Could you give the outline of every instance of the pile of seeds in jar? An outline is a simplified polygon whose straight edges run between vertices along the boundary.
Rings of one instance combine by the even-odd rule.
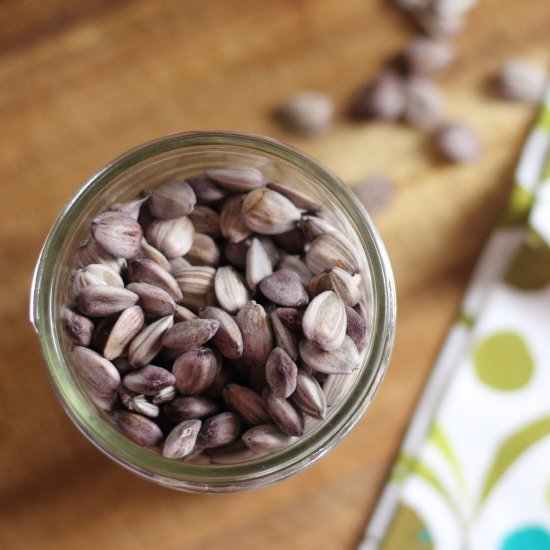
[[[89,238],[76,249],[70,303],[62,308],[62,323],[71,340],[70,361],[86,392],[96,405],[108,413],[119,430],[134,442],[172,458],[204,463],[231,464],[258,457],[288,446],[321,421],[342,400],[356,379],[367,334],[364,297],[358,254],[352,243],[328,221],[319,205],[286,184],[267,183],[259,169],[212,169],[199,176],[165,181],[143,196],[122,204],[116,204],[92,220]]]

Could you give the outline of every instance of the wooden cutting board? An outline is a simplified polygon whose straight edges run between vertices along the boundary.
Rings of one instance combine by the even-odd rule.
[[[475,259],[503,207],[520,147],[535,113],[532,108],[495,99],[488,91],[487,81],[504,59],[515,55],[546,63],[550,11],[547,0],[513,1],[485,0],[469,15],[467,30],[456,39],[457,62],[439,81],[447,93],[449,118],[467,121],[481,132],[485,151],[482,161],[472,166],[450,166],[433,159],[428,135],[401,126],[382,124],[352,125],[344,116],[351,93],[402,48],[415,32],[402,15],[382,0],[314,0],[136,1],[82,0],[77,2],[4,0],[0,5],[0,174],[1,233],[0,354],[2,413],[0,417],[0,547],[17,549],[132,548],[203,549],[329,549],[354,548],[386,476],[414,406],[447,329],[453,318]],[[37,340],[27,320],[28,291],[34,263],[49,227],[75,188],[107,161],[132,146],[154,137],[187,129],[228,129],[265,134],[291,142],[322,160],[351,184],[376,171],[395,179],[399,197],[376,221],[389,249],[399,289],[399,330],[390,371],[372,408],[348,438],[310,469],[274,487],[246,494],[212,497],[181,494],[142,481],[101,455],[76,431],[55,400],[41,365]],[[317,139],[299,140],[281,130],[268,115],[273,107],[300,88],[327,91],[337,102],[338,116],[333,132]]]

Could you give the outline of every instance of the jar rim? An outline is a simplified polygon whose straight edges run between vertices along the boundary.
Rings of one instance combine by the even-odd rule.
[[[152,140],[129,150],[107,164],[81,186],[66,204],[50,230],[36,264],[31,291],[30,318],[40,339],[42,354],[50,381],[65,411],[79,429],[94,445],[121,465],[160,484],[196,492],[228,492],[263,486],[290,476],[311,464],[335,446],[357,423],[377,392],[386,371],[394,340],[396,317],[396,293],[390,262],[380,236],[366,212],[353,193],[334,173],[309,155],[274,139],[259,135],[225,131],[177,133]],[[376,366],[367,388],[358,383],[338,407],[338,414],[326,420],[287,449],[237,465],[202,465],[171,460],[139,447],[120,433],[92,408],[68,372],[60,342],[56,335],[55,300],[53,289],[57,257],[75,221],[74,212],[91,201],[117,177],[140,163],[146,162],[160,155],[191,146],[229,146],[282,159],[304,170],[320,184],[336,192],[341,207],[346,210],[366,246],[375,294],[379,297],[371,349],[362,366],[361,379],[368,358]]]

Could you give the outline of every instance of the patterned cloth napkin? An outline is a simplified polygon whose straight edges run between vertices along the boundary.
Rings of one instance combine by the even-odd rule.
[[[461,313],[449,333],[403,442],[399,456],[360,544],[360,550],[550,550],[550,90],[536,124],[525,145],[503,223],[495,230],[480,259],[463,302]]]

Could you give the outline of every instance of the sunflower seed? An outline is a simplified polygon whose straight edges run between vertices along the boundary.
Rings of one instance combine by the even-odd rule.
[[[217,266],[220,262],[220,249],[214,240],[208,235],[200,233],[196,233],[192,246],[185,256],[185,258],[191,265],[204,266]]]
[[[115,422],[121,432],[137,444],[148,447],[153,447],[161,443],[163,436],[162,432],[156,423],[138,414],[120,411],[116,411],[112,415]]]
[[[285,269],[281,269],[266,277],[260,282],[259,287],[263,295],[273,302],[281,306],[296,307],[301,307],[305,305],[309,302],[309,298],[300,278],[295,272]]]
[[[126,375],[123,380],[124,385],[132,391],[149,396],[153,396],[163,389],[174,385],[175,381],[174,375],[169,371],[161,367],[150,365],[149,365]]]
[[[121,213],[126,214],[130,216],[136,220],[138,220],[141,208],[144,202],[148,201],[148,194],[143,194],[137,198],[124,203],[116,203],[109,207],[109,211]]]
[[[200,396],[181,396],[174,399],[174,400],[164,405],[163,410],[167,417],[174,422],[180,422],[184,420],[195,419],[202,419],[217,413],[221,409],[217,402],[209,398]]]
[[[193,211],[188,215],[195,228],[196,233],[203,233],[212,237],[219,237],[220,233],[220,217],[218,213],[211,208],[204,206],[196,206]]]
[[[364,344],[367,330],[367,324],[361,315],[356,311],[350,307],[346,306],[347,325],[346,329],[346,333],[358,348],[360,348]]]
[[[404,115],[404,120],[412,126],[427,130],[433,130],[441,121],[443,117],[445,109],[445,100],[443,95],[437,85],[427,78],[421,77],[413,77],[408,81],[407,88],[407,98]]]
[[[203,392],[214,380],[221,367],[221,360],[218,354],[209,348],[202,347],[185,352],[179,356],[174,363],[172,371],[176,379],[175,385],[179,392],[185,395],[197,395]]]
[[[243,341],[241,331],[237,323],[227,312],[222,309],[214,307],[206,307],[199,310],[199,316],[204,319],[214,319],[219,323],[219,327],[212,338],[212,342],[223,356],[232,359],[237,359],[241,357],[243,352]]]
[[[316,239],[318,237],[327,233],[337,232],[337,229],[327,221],[317,216],[311,215],[303,215],[297,225],[307,239],[312,240]]]
[[[191,453],[195,445],[197,437],[201,428],[201,420],[185,420],[172,429],[166,438],[162,452],[163,456],[167,458],[178,459],[184,458]]]
[[[197,439],[197,444],[204,448],[213,448],[222,446],[233,442],[239,437],[241,429],[241,419],[238,414],[230,412],[226,412],[217,414],[204,420]]]
[[[277,313],[278,310],[274,310],[270,315],[271,322],[276,345],[281,348],[289,355],[292,360],[296,361],[299,356],[299,352],[298,348],[299,338],[296,332],[290,329],[279,317]]]
[[[216,297],[220,305],[227,311],[233,313],[242,308],[249,299],[249,294],[240,274],[231,266],[220,267],[216,272],[214,286]]]
[[[72,297],[76,296],[84,287],[92,285],[103,285],[112,286],[120,288],[124,288],[124,281],[117,271],[114,270],[111,266],[104,264],[91,264],[74,272],[72,276]]]
[[[198,296],[203,297],[214,289],[214,279],[217,271],[213,268],[208,266],[191,266],[193,267],[184,268],[175,274],[175,279],[181,290],[185,296],[184,303],[189,303],[189,296]]]
[[[230,243],[239,243],[248,237],[252,234],[252,230],[245,225],[241,212],[245,198],[245,194],[236,194],[229,197],[223,204],[220,214],[220,229],[222,236],[226,238]]]
[[[105,212],[92,220],[91,227],[91,233],[96,242],[106,251],[116,257],[129,258],[136,257],[140,250],[143,232],[139,223],[130,215],[117,212]]]
[[[174,258],[182,256],[188,253],[192,246],[195,232],[192,222],[187,216],[174,219],[153,221],[148,228],[146,233],[148,242],[162,252],[168,258]]]
[[[110,254],[106,251],[94,240],[86,240],[77,247],[74,255],[76,267],[85,267],[91,264],[102,264],[107,265],[119,274],[125,266],[127,261],[123,258],[118,258]]]
[[[133,306],[126,309],[121,313],[110,331],[103,348],[103,354],[106,359],[112,360],[122,355],[127,346],[140,331],[144,323],[144,315],[142,309],[138,306]]]
[[[138,296],[134,293],[126,289],[112,286],[102,285],[90,285],[81,289],[75,298],[76,305],[79,311],[85,315],[92,317],[105,317],[119,312],[134,305],[138,300]]]
[[[198,318],[177,323],[165,332],[162,339],[162,344],[168,348],[178,350],[184,352],[200,347],[213,337],[219,327],[219,322],[211,319],[198,319]]]
[[[141,257],[152,260],[164,269],[168,271],[172,270],[171,269],[171,265],[168,259],[157,249],[148,243],[146,239],[142,239],[141,253]]]
[[[330,352],[323,350],[310,341],[305,339],[300,342],[300,355],[305,364],[317,372],[328,374],[349,374],[358,369],[361,361],[359,353],[353,341],[347,336],[345,336],[342,346],[336,350]]]
[[[262,188],[249,192],[242,203],[241,216],[246,227],[255,232],[266,235],[271,235],[285,232],[291,230],[300,218],[301,214],[294,204],[282,194],[267,188]]]
[[[289,182],[271,182],[266,185],[269,189],[271,189],[280,193],[286,197],[298,208],[310,212],[317,212],[321,210],[321,206],[306,195],[295,189],[293,185]]]
[[[273,241],[269,236],[261,235],[256,236],[270,257],[273,265],[274,266],[278,264],[281,258],[281,254],[277,247]]]
[[[286,399],[294,392],[296,388],[297,366],[287,352],[280,347],[276,347],[271,352],[266,363],[266,378],[271,390],[276,397]]]
[[[345,236],[338,232],[324,234],[319,236],[313,240],[306,254],[305,262],[308,267],[315,275],[327,269],[334,267],[339,267],[352,274],[359,271],[359,266],[357,260],[359,256],[354,246]]]
[[[510,59],[503,64],[496,79],[496,84],[497,92],[504,98],[517,101],[529,103],[539,103],[543,97],[547,77],[543,69],[523,59]]]
[[[328,351],[334,351],[342,345],[346,332],[347,321],[345,305],[338,295],[332,291],[324,291],[313,299],[305,311],[302,324],[303,331],[305,336],[323,350]]]
[[[197,315],[187,308],[183,306],[179,305],[176,305],[175,310],[175,317],[179,320],[184,320],[182,321],[196,319]]]
[[[320,92],[308,91],[303,91],[296,94],[276,109],[275,114],[282,124],[291,130],[301,135],[310,136],[321,134],[327,131],[330,127],[333,119],[334,107],[333,102],[329,96]]]
[[[174,277],[182,270],[191,266],[190,262],[183,257],[176,257],[178,258],[173,258],[169,260],[170,267],[169,271]]]
[[[141,367],[146,365],[158,354],[162,347],[162,337],[165,331],[169,329],[173,324],[173,316],[169,315],[161,318],[142,329],[140,333],[134,338],[130,344],[128,352],[129,356],[129,360],[131,364],[137,367]]]
[[[478,134],[470,127],[464,124],[458,123],[453,123],[446,125],[439,130],[435,138],[437,147],[441,153],[447,160],[458,163],[469,163],[477,161],[481,154],[481,145]]]
[[[327,406],[332,407],[341,401],[353,386],[360,371],[356,371],[350,374],[329,374],[323,384],[323,391],[326,397]]]
[[[307,287],[313,275],[304,262],[300,258],[299,256],[291,255],[286,255],[281,261],[279,265],[279,269],[287,269],[295,272],[299,276],[301,280],[303,285]]]
[[[170,402],[177,396],[177,392],[175,386],[171,385],[159,391],[153,396],[152,400],[153,404],[158,405]]]
[[[161,184],[154,189],[151,194],[148,203],[148,207],[153,216],[164,220],[173,219],[188,215],[194,208],[196,201],[195,193],[191,187],[186,181],[177,179],[172,179]]]
[[[196,197],[197,203],[201,205],[215,202],[226,197],[227,191],[218,185],[212,180],[205,175],[194,176],[186,180],[193,190]]]
[[[89,346],[92,340],[92,336],[94,331],[94,325],[88,318],[73,311],[64,305],[61,312],[61,320],[62,324],[69,335],[73,343],[80,346]]]
[[[283,432],[273,424],[263,424],[265,425],[254,426],[243,433],[242,440],[246,446],[253,450],[262,451],[271,451],[281,449],[286,447],[298,440],[298,438],[288,435]]]
[[[347,272],[337,267],[333,267],[322,272],[311,279],[307,289],[312,298],[325,291],[332,291],[347,305],[353,307],[359,302],[361,296],[358,285],[355,278]]]
[[[303,369],[299,369],[297,373],[296,390],[292,397],[294,403],[306,414],[322,419],[326,417],[327,408],[326,397],[318,381],[309,373]]]
[[[135,260],[130,263],[128,267],[128,277],[130,282],[147,283],[159,287],[165,291],[177,302],[181,300],[183,296],[177,282],[169,272],[152,260],[146,259],[141,260]]]
[[[144,312],[153,316],[164,316],[173,314],[175,310],[176,305],[173,299],[166,291],[159,287],[146,283],[130,283],[126,288],[139,296],[139,303]]]
[[[392,70],[387,70],[378,76],[374,81],[370,82],[358,91],[352,101],[351,108],[351,115],[358,120],[376,119],[393,121],[399,119],[404,111],[406,103],[406,89],[405,84],[401,76],[396,72]]]
[[[243,342],[243,350],[241,361],[246,365],[253,367],[263,367],[273,347],[273,336],[271,326],[264,307],[254,301],[248,301],[237,314],[236,321],[241,331]]]
[[[292,436],[298,436],[302,435],[304,427],[303,416],[288,400],[277,397],[269,390],[264,390],[264,401],[268,412],[279,429],[285,433]]]
[[[264,178],[261,172],[254,168],[223,168],[221,169],[215,169],[207,170],[206,175],[222,187],[232,192],[245,192],[264,186]]]
[[[247,387],[235,384],[228,384],[223,391],[223,398],[226,404],[240,414],[247,423],[253,425],[269,423],[271,418],[266,409],[262,397],[256,392]]]
[[[74,346],[70,352],[70,357],[71,363],[83,384],[86,391],[94,403],[103,410],[110,410],[116,397],[117,391],[120,385],[120,375],[118,371],[112,363],[94,351],[85,347],[79,346]]]
[[[257,238],[253,238],[249,247],[246,258],[246,279],[249,289],[254,293],[259,282],[267,276],[273,273],[273,267],[271,258],[261,243]]]
[[[159,416],[159,408],[157,405],[150,402],[147,399],[144,395],[136,395],[138,396],[131,397],[126,405],[129,410],[136,412],[150,418],[155,418]]]
[[[404,53],[404,59],[408,69],[411,73],[419,75],[428,75],[439,72],[447,68],[454,58],[454,53],[450,43],[425,36],[419,36],[410,42]]]

